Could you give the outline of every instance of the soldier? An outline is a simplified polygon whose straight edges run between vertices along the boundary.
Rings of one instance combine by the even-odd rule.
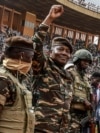
[[[74,67],[69,68],[68,71],[72,74],[74,82],[74,88],[73,97],[71,105],[71,115],[72,119],[71,128],[74,129],[74,132],[72,130],[72,133],[76,133],[80,133],[80,121],[87,116],[90,115],[89,112],[90,111],[92,107],[91,108],[90,98],[90,94],[92,93],[90,84],[89,83],[88,79],[86,75],[86,70],[91,63],[92,63],[92,56],[90,52],[84,49],[81,49],[77,51],[76,52],[73,56],[73,59]],[[86,127],[84,127],[81,132],[83,133],[87,133]]]
[[[34,98],[35,100],[33,104],[35,104],[36,124],[35,129],[35,133],[66,133],[70,132],[68,130],[70,118],[69,112],[71,99],[72,99],[72,81],[70,75],[66,72],[63,70],[65,64],[66,64],[70,57],[72,52],[72,47],[69,41],[66,39],[62,37],[55,37],[52,41],[50,53],[50,57],[45,57],[43,53],[43,41],[46,35],[48,29],[51,23],[57,18],[61,16],[64,11],[63,6],[61,5],[53,5],[50,10],[49,13],[42,23],[39,27],[33,38],[34,46],[34,51],[33,70],[34,74],[33,89]]]
[[[0,132],[5,133],[33,133],[34,131],[34,115],[32,112],[32,93],[21,83],[23,79],[27,76],[27,74],[31,67],[32,63],[32,59],[34,54],[33,51],[33,46],[32,41],[30,41],[24,38],[19,36],[14,36],[16,37],[11,37],[6,40],[6,45],[4,53],[4,59],[3,57],[2,63],[0,67]]]

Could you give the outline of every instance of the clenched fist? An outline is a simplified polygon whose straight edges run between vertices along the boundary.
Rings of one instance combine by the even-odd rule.
[[[49,26],[55,19],[59,17],[63,14],[64,10],[62,5],[53,5],[50,10],[48,14],[43,22],[43,24],[45,24]]]

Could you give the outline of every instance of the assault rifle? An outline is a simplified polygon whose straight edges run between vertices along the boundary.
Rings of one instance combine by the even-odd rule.
[[[88,116],[84,118],[83,118],[80,123],[81,126],[84,127],[85,127],[85,126],[89,121],[90,117]]]
[[[88,116],[84,118],[83,118],[80,123],[81,127],[84,128],[87,124],[87,133],[95,133],[95,126],[96,126],[95,122],[91,120],[90,122],[90,117]]]
[[[80,123],[81,127],[81,133],[86,133],[84,132],[90,133],[89,122],[89,116],[88,116],[84,118],[83,118]]]

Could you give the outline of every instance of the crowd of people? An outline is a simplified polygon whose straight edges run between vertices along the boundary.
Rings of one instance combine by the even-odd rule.
[[[75,4],[90,10],[96,12],[100,13],[100,6],[95,4],[91,2],[87,2],[86,0],[69,0],[69,1],[74,3]]]
[[[85,49],[85,47],[79,47],[75,49],[68,38],[66,38],[59,36],[55,36],[52,40],[47,42],[51,42],[50,46],[46,45],[46,39],[48,32],[49,27],[52,22],[63,14],[64,10],[63,5],[53,5],[47,15],[43,21],[38,27],[38,28],[32,38],[26,38],[20,35],[16,34],[12,34],[8,32],[7,36],[1,36],[1,50],[0,73],[0,132],[3,133],[99,133],[100,131],[100,72],[95,69],[92,71],[93,66],[97,67],[95,59],[97,56],[97,54],[93,54],[89,49]],[[97,126],[97,131],[95,130]]]

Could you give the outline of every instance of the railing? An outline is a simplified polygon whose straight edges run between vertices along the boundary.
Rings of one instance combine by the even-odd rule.
[[[100,6],[98,6],[90,2],[85,2],[85,0],[67,0],[77,5],[87,9],[95,12],[100,13]]]

